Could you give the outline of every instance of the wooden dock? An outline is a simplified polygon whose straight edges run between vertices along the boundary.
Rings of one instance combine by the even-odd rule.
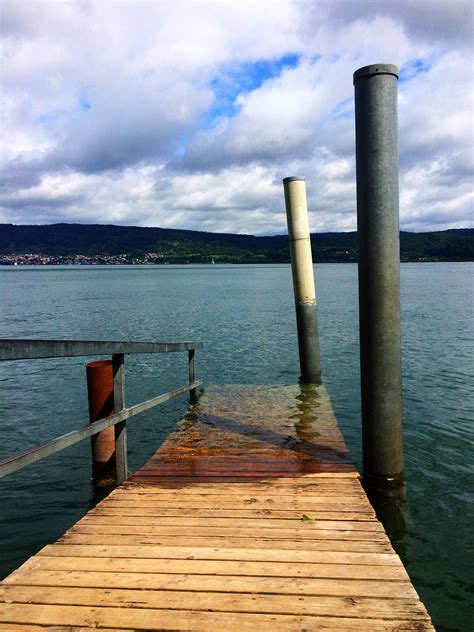
[[[356,630],[433,630],[430,619],[364,492],[336,422],[325,388],[230,386],[210,388],[145,466],[111,493],[54,544],[48,545],[3,581],[1,589],[0,630],[33,632],[43,630],[136,630]]]

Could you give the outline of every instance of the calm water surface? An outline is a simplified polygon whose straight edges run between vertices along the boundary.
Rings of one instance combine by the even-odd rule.
[[[216,266],[0,268],[0,337],[162,340],[203,340],[206,349],[198,355],[198,374],[210,383],[294,384],[299,377],[290,266]],[[472,264],[432,264],[402,264],[402,320],[407,494],[404,503],[379,508],[387,529],[439,631],[474,629],[472,532],[474,497],[472,357]],[[90,458],[88,441],[0,482],[0,575],[6,575],[27,557],[57,537],[83,514],[96,499],[90,481]],[[84,359],[67,359],[11,362],[0,364],[0,458],[78,427],[87,419]],[[341,427],[358,468],[361,464],[359,396],[357,300],[357,267],[350,264],[316,266],[322,358],[325,379]],[[131,404],[187,382],[186,354],[127,357],[127,404]],[[186,399],[181,397],[129,423],[130,466],[135,470],[146,460],[186,410]]]

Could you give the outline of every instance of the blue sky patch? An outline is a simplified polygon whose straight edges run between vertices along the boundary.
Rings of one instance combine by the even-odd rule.
[[[352,96],[346,98],[339,101],[336,105],[331,114],[331,119],[336,120],[352,118],[354,115],[354,100]]]
[[[421,73],[424,73],[429,71],[431,67],[431,63],[427,61],[420,58],[416,58],[408,61],[399,71],[399,82],[402,83],[410,80],[414,78]]]
[[[299,64],[300,56],[296,54],[286,54],[280,58],[271,60],[261,60],[254,62],[244,62],[240,64],[226,66],[220,69],[219,74],[210,84],[215,96],[214,104],[207,113],[207,128],[212,128],[222,116],[231,117],[236,116],[240,109],[235,101],[238,95],[248,93],[258,88],[270,79],[279,76],[285,68],[294,68]]]
[[[186,152],[187,146],[189,142],[190,138],[190,134],[187,134],[178,139],[177,145],[175,150],[175,154],[178,158],[179,157],[183,156]]]
[[[79,98],[79,102],[80,106],[83,111],[89,111],[92,107],[85,93],[81,93],[81,94]]]

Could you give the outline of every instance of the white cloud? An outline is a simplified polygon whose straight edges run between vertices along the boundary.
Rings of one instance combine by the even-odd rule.
[[[1,147],[3,191],[0,197],[0,217],[4,222],[33,223],[68,221],[131,224],[259,234],[285,232],[281,178],[294,174],[306,176],[312,227],[318,230],[355,230],[354,127],[352,73],[357,67],[378,61],[395,63],[405,70],[399,83],[401,227],[418,230],[465,226],[472,223],[472,69],[471,64],[472,8],[469,2],[350,1],[316,2],[176,2],[37,2],[4,2],[2,6],[2,122],[5,130]],[[289,54],[295,61],[278,69]]]

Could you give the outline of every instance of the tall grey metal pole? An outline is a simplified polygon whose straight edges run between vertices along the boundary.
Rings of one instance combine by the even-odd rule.
[[[304,178],[296,177],[283,178],[288,230],[295,302],[301,377],[302,383],[319,383],[321,371],[320,364],[320,352],[316,310],[316,299],[306,194]]]
[[[375,64],[358,69],[354,74],[356,135],[357,212],[359,251],[359,300],[363,459],[364,480],[371,487],[383,489],[400,486],[403,480],[403,450],[400,315],[400,268],[397,115],[397,90],[398,68],[390,64]]]

